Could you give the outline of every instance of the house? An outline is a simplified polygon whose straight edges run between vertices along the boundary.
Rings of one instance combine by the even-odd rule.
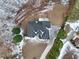
[[[27,36],[32,37],[38,36],[40,39],[49,39],[49,31],[50,30],[46,29],[52,27],[50,26],[50,22],[48,21],[41,21],[36,20],[28,22],[29,25],[27,26],[28,28],[27,32]]]

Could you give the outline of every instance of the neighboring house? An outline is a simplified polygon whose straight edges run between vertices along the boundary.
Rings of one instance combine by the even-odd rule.
[[[60,54],[58,58],[59,59],[67,59],[65,58],[70,59],[79,59],[79,49],[76,47],[79,47],[79,36],[77,35],[72,39],[70,39],[74,41],[71,41],[69,40],[65,43],[64,44],[60,52]]]
[[[71,31],[72,29],[69,24],[66,24],[64,28],[67,33]]]
[[[76,32],[72,30],[67,34],[67,37],[66,38],[62,40],[61,38],[61,40],[63,43],[64,44],[68,41],[69,41],[74,38],[74,37],[76,34]]]
[[[64,59],[65,56],[65,59],[68,58],[69,59],[69,58],[73,59],[73,57],[77,58],[78,59],[79,59],[79,49],[78,49],[74,46],[73,45],[70,41],[67,41],[63,46],[60,52],[60,54],[58,58],[59,59]],[[70,57],[69,55],[70,53]],[[73,55],[77,55],[75,56]],[[68,53],[69,53],[69,54],[68,55]],[[67,57],[66,58],[66,56],[67,56]]]
[[[74,41],[76,42],[74,42],[76,47],[79,47],[79,35],[76,35],[73,40]]]
[[[75,54],[71,51],[70,52],[66,52],[68,53],[64,55],[63,59],[77,59],[77,55]]]
[[[60,54],[58,58],[59,59],[79,59],[79,48],[78,50],[79,44],[79,35],[77,33],[79,29],[78,30],[79,24],[79,19],[78,21],[72,22],[67,22],[65,28],[65,30],[69,32],[67,35],[67,37],[63,40],[62,40],[64,45],[63,46],[60,52]],[[71,43],[71,40],[73,40],[74,44]]]

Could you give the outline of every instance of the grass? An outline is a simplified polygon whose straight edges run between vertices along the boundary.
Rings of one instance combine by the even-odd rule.
[[[65,22],[67,21],[68,17],[67,15],[65,18],[64,16],[64,22],[62,26],[61,25],[61,29],[60,29],[54,42],[54,44],[50,51],[49,52],[46,57],[46,59],[57,59],[57,57],[58,57],[60,53],[60,49],[62,48],[63,44],[61,40],[59,39],[63,39],[67,36],[67,32],[64,30]]]
[[[60,39],[60,38],[64,38],[66,36],[63,34],[67,34],[66,33],[64,30],[64,28],[61,28],[58,33],[57,36],[57,37],[54,42],[54,44],[52,48],[49,52],[47,56],[46,55],[46,59],[57,59],[57,57],[58,57],[60,53],[60,49],[62,48],[63,44],[61,40]]]

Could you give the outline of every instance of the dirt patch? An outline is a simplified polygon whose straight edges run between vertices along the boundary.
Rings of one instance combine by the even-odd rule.
[[[54,8],[53,9],[53,10],[48,12],[48,17],[50,22],[55,25],[60,26],[63,24],[65,13],[67,9],[62,5],[60,4],[55,4]]]
[[[2,58],[9,57],[10,56],[12,52],[9,47],[5,46],[7,45],[2,44],[1,46],[0,44],[0,57],[4,57]]]
[[[23,48],[23,55],[24,59],[40,59],[41,56],[45,49],[47,45],[46,43],[39,43],[31,42],[27,42],[27,43]]]

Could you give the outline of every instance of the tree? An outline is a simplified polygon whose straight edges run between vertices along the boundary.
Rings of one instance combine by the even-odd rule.
[[[14,36],[13,39],[13,43],[17,43],[21,42],[22,38],[22,36],[18,34]]]
[[[70,16],[69,14],[68,20],[78,20],[79,18],[79,0],[76,0],[75,4],[71,11],[70,12]]]
[[[21,30],[19,29],[21,28],[15,27],[12,29],[12,32],[15,34],[19,34]]]

